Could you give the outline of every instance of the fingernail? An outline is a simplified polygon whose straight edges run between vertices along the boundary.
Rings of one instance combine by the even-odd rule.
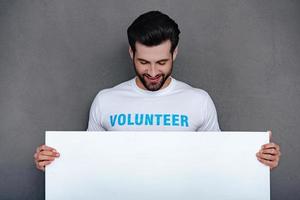
[[[55,150],[53,150],[53,152],[58,152]]]
[[[55,155],[60,156],[60,154],[58,153]]]

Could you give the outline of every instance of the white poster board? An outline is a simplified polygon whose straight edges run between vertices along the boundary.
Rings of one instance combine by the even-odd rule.
[[[269,142],[268,132],[134,132],[46,132],[46,145],[53,147],[62,155],[46,168],[46,200],[75,200],[79,199],[124,200],[197,200],[201,199],[208,200],[220,199],[225,200],[245,200],[249,199],[270,200],[270,175],[269,167],[265,166],[258,161],[255,155],[262,145]]]

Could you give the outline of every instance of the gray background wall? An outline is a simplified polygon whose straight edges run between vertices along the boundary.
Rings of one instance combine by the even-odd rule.
[[[264,131],[269,129],[273,130],[273,139],[281,145],[283,154],[279,168],[271,172],[271,199],[300,199],[300,147],[299,143],[300,69],[300,1],[294,0],[204,0],[200,1],[158,0],[139,1],[135,0],[81,0],[29,0],[25,1],[0,0],[0,199],[44,199],[44,174],[34,168],[33,154],[37,146],[44,143],[44,130],[86,130],[89,108],[96,93],[101,89],[113,86],[134,76],[127,49],[126,28],[140,14],[149,10],[158,9],[168,14],[178,22],[182,31],[178,58],[175,64],[174,77],[209,92],[216,105],[222,130]]]

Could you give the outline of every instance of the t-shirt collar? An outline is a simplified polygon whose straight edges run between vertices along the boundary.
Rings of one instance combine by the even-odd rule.
[[[136,80],[137,77],[135,77],[131,80],[133,88],[138,92],[145,95],[152,96],[159,96],[167,94],[174,88],[176,80],[172,77],[170,75],[171,80],[168,86],[162,89],[155,91],[151,91],[143,89],[142,89],[137,85]]]

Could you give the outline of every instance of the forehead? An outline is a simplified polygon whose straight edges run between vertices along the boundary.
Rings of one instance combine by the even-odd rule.
[[[150,47],[142,44],[138,42],[137,41],[135,45],[136,51],[135,53],[137,58],[142,58],[149,61],[154,60],[169,58],[171,55],[170,51],[171,47],[171,43],[170,40],[168,40],[156,46],[152,46]]]

